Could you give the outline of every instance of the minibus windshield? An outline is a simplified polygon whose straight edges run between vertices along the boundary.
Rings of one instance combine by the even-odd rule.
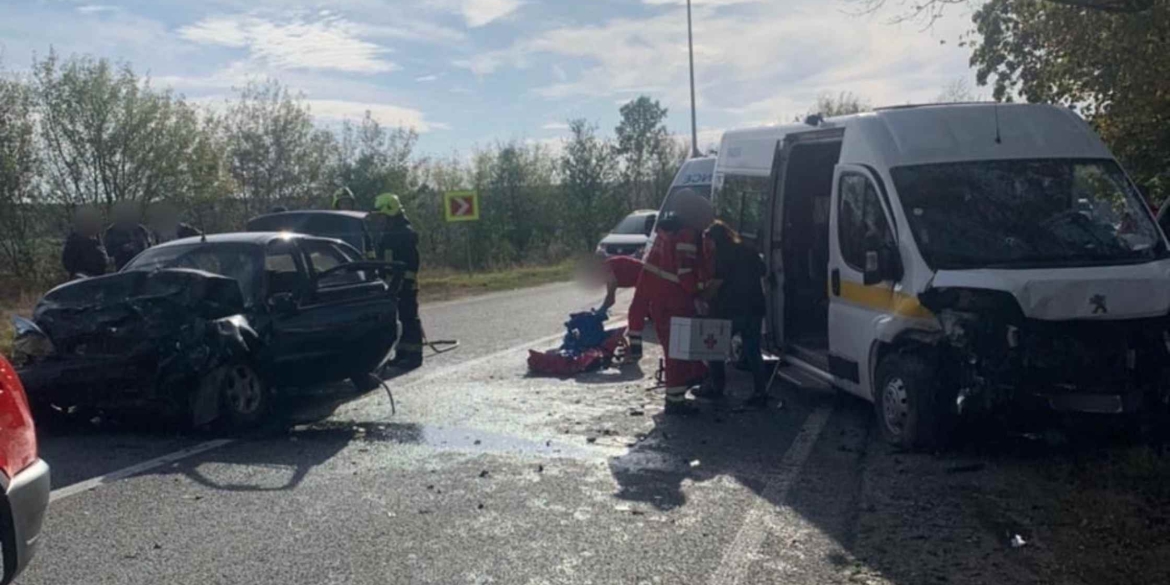
[[[1116,164],[1110,160],[1047,159],[1037,160],[980,161],[896,167],[890,171],[915,240],[926,262],[934,269],[960,269],[997,267],[1022,268],[1053,266],[1076,266],[1144,262],[1166,256],[1165,244],[1138,194]]]

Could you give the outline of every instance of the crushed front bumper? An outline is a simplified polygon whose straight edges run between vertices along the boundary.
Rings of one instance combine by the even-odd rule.
[[[5,521],[1,521],[4,565],[0,585],[7,584],[25,569],[36,552],[43,522],[50,498],[50,467],[42,460],[38,460],[17,474],[9,483],[5,492],[0,513]]]

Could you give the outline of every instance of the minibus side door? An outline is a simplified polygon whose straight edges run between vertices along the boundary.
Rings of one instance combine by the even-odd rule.
[[[877,177],[866,166],[839,164],[835,170],[830,220],[829,283],[829,366],[836,383],[844,389],[865,398],[870,398],[868,358],[878,321],[897,312],[899,295],[895,291],[895,283],[901,279],[902,268],[890,211]]]

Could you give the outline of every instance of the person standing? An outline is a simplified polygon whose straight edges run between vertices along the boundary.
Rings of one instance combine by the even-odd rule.
[[[102,222],[100,214],[95,208],[84,207],[77,210],[74,217],[72,229],[65,243],[62,254],[62,263],[66,273],[70,279],[98,276],[105,274],[108,269],[109,257],[99,237]]]
[[[678,360],[670,357],[669,343],[672,317],[693,317],[697,315],[697,306],[701,289],[698,271],[702,270],[700,259],[701,233],[714,220],[714,212],[709,201],[690,190],[683,190],[676,195],[676,210],[659,220],[653,248],[646,255],[635,295],[648,299],[650,316],[654,323],[656,333],[665,354],[665,414],[670,415],[693,415],[698,411],[686,398],[687,390],[702,379],[706,370],[703,362]],[[642,339],[643,323],[631,320],[629,335],[632,347]]]
[[[174,205],[164,201],[153,205],[149,214],[151,230],[154,244],[158,244],[180,239],[202,235],[201,231],[181,221],[179,211]]]
[[[333,194],[331,206],[333,210],[342,211],[353,211],[356,207],[356,199],[351,190],[347,187],[342,187]]]
[[[709,316],[713,318],[731,320],[732,335],[740,335],[743,359],[753,377],[753,396],[746,401],[747,406],[763,408],[767,405],[767,375],[763,360],[761,346],[762,324],[766,309],[763,284],[766,268],[758,252],[744,243],[737,232],[722,222],[717,221],[704,233],[704,241],[713,244],[713,273],[708,293],[711,299]],[[710,371],[710,383],[695,393],[699,398],[722,399],[726,383],[726,364],[720,361],[708,364]]]
[[[114,261],[115,270],[120,270],[136,256],[151,246],[151,235],[148,229],[140,223],[140,213],[136,204],[128,201],[116,203],[113,209],[113,221],[104,234],[104,242],[106,249]]]
[[[648,298],[643,289],[638,289],[637,285],[643,271],[643,262],[631,256],[607,256],[602,261],[602,269],[608,291],[600,309],[607,311],[616,303],[616,293],[618,289],[635,288],[635,293],[628,310],[628,323],[631,330],[635,328],[634,323],[638,324],[636,328],[641,333],[649,310]],[[628,361],[635,362],[642,358],[643,352],[641,335],[628,335],[629,346]]]
[[[422,366],[423,334],[418,303],[418,272],[421,264],[418,246],[419,238],[405,214],[400,199],[392,193],[384,193],[375,199],[375,217],[381,224],[379,231],[381,235],[377,248],[378,259],[385,262],[402,262],[405,266],[404,281],[398,297],[398,316],[402,326],[394,358],[387,366],[411,371]]]

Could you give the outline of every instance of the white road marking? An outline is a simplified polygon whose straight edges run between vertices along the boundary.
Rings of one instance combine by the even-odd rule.
[[[50,503],[118,481],[199,454],[219,448],[234,442],[234,439],[219,439],[209,441],[168,454],[146,461],[106,474],[51,491],[50,498]]]
[[[742,582],[753,559],[756,555],[766,536],[777,508],[784,505],[791,487],[797,478],[831,414],[831,408],[821,407],[811,413],[781,462],[779,471],[773,475],[760,496],[745,516],[734,540],[724,552],[721,563],[708,582],[712,585],[734,585]]]

